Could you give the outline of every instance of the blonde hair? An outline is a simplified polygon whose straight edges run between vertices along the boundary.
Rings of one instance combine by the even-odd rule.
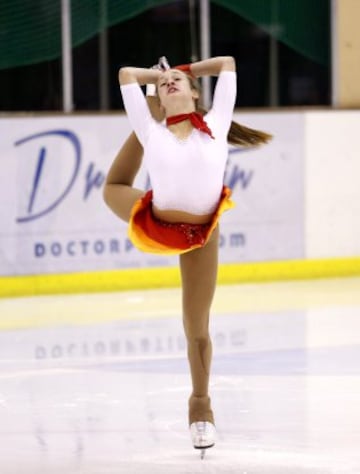
[[[226,141],[235,146],[256,146],[268,143],[273,137],[272,135],[265,132],[250,128],[240,124],[232,120]],[[195,77],[188,74],[184,73],[187,77],[190,83],[191,88],[197,91],[201,98],[201,89],[199,81]],[[199,100],[196,100],[196,110],[203,115],[207,113],[206,109],[205,109],[199,105]]]

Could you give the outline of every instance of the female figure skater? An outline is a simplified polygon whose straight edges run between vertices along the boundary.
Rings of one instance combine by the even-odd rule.
[[[268,142],[270,135],[246,128],[232,122],[232,117],[236,95],[236,81],[235,62],[232,57],[216,57],[170,69],[151,69],[128,67],[120,68],[119,79],[125,108],[131,125],[135,132],[131,134],[117,156],[109,172],[104,190],[104,198],[109,207],[122,219],[129,222],[129,236],[134,245],[142,251],[169,254],[179,254],[182,284],[183,322],[187,344],[192,383],[192,392],[189,399],[189,424],[193,447],[203,450],[214,445],[216,432],[209,394],[209,377],[212,354],[212,347],[209,332],[209,313],[215,289],[218,263],[219,217],[223,211],[233,206],[230,196],[230,190],[224,186],[223,181],[228,152],[227,141],[239,145],[255,145]],[[211,109],[204,117],[196,111],[200,92],[195,78],[207,75],[218,76]],[[131,187],[141,162],[143,156],[153,189],[147,192]],[[155,97],[149,98],[147,103],[140,86],[155,83],[159,102],[157,106]],[[159,121],[165,116],[166,124]]]

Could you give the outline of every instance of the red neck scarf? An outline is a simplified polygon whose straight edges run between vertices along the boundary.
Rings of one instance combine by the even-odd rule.
[[[190,112],[192,113],[187,113],[175,115],[170,117],[167,117],[166,122],[167,126],[175,124],[189,119],[193,127],[203,132],[208,134],[210,137],[214,139],[214,137],[209,127],[208,127],[201,114],[196,112]]]

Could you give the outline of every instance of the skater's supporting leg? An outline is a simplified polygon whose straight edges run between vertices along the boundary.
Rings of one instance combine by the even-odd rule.
[[[129,221],[131,209],[136,201],[144,195],[144,191],[132,187],[133,182],[138,171],[141,165],[143,149],[135,134],[131,133],[117,155],[108,173],[103,193],[106,204],[111,208],[114,213],[124,220]]]
[[[212,354],[212,347],[209,332],[209,313],[215,290],[217,274],[219,230],[217,226],[210,240],[206,246],[180,256],[180,263],[183,292],[183,316],[184,328],[188,346],[188,355],[191,372],[193,390],[189,402],[189,424],[198,421],[207,421],[214,422],[208,392],[210,369]]]

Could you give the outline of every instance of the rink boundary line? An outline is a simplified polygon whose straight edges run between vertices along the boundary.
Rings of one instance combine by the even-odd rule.
[[[43,295],[105,292],[176,287],[180,286],[180,273],[178,267],[158,267],[154,268],[138,268],[104,271],[84,272],[61,274],[48,274],[21,276],[0,277],[0,298],[39,295]],[[226,284],[251,283],[324,278],[360,276],[360,256],[351,258],[343,258],[304,260],[227,264],[219,265],[218,284]]]

